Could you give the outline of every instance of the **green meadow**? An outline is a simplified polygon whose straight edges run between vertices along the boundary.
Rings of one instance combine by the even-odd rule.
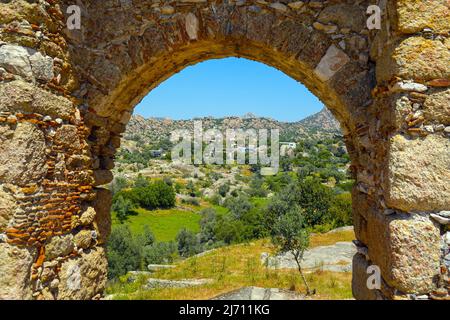
[[[150,211],[145,209],[140,208],[135,210],[136,214],[129,216],[128,220],[124,223],[130,227],[132,234],[136,234],[141,233],[145,225],[148,225],[155,236],[156,240],[160,242],[175,240],[176,236],[181,229],[185,228],[195,233],[199,233],[199,222],[202,216],[195,212],[176,209],[160,210],[154,210]],[[119,224],[118,220],[113,216],[113,226]]]

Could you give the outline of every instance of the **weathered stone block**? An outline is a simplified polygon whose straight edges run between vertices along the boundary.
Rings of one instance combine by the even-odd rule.
[[[366,27],[366,15],[360,7],[354,5],[342,4],[337,4],[325,7],[320,13],[318,20],[319,22],[327,24],[331,23],[337,25],[341,28],[348,28],[356,32],[360,32],[364,28]]]
[[[61,267],[57,298],[61,300],[86,300],[91,299],[96,295],[103,292],[107,278],[107,263],[105,250],[101,247],[97,247],[81,254],[81,256],[68,260],[62,263]]]
[[[331,45],[328,49],[325,55],[321,60],[314,71],[317,76],[323,81],[326,81],[333,77],[336,72],[338,71],[346,64],[350,61],[349,57],[341,50],[334,45]]]
[[[17,112],[36,113],[50,116],[55,118],[68,119],[74,113],[74,108],[71,101],[63,97],[58,96],[37,87],[29,83],[20,80],[17,80],[5,83],[0,83],[0,111]]]
[[[436,92],[429,95],[426,99],[424,103],[424,114],[427,120],[440,123],[446,125],[450,125],[450,89],[447,90]]]
[[[424,138],[408,139],[401,135],[396,135],[390,139],[390,149],[387,156],[386,170],[384,180],[385,199],[388,207],[400,209],[406,212],[415,211],[436,211],[445,210],[450,207],[450,141],[445,137],[438,135],[429,135]]]
[[[4,45],[0,47],[0,67],[4,68],[9,72],[23,77],[28,80],[33,80],[33,75],[31,65],[29,59],[30,55],[29,51],[25,48],[20,46],[14,45]]]
[[[58,257],[64,257],[68,255],[73,251],[74,247],[73,240],[73,236],[70,234],[62,236],[58,236],[52,237],[45,247],[45,256],[46,260],[52,260]]]
[[[111,231],[111,215],[110,210],[112,202],[112,195],[110,190],[99,188],[96,193],[97,197],[94,206],[96,213],[94,224],[95,228],[97,232],[97,241],[101,244],[106,243],[107,240]]]
[[[46,82],[50,81],[53,77],[54,76],[53,71],[53,60],[51,57],[42,55],[40,52],[36,52],[30,56],[29,59],[30,61],[33,74],[36,79],[41,80]]]
[[[317,67],[319,63],[321,63],[330,48],[331,42],[330,38],[325,34],[321,32],[312,32],[309,36],[302,49],[298,55],[297,60],[305,64],[313,69]]]
[[[16,206],[16,202],[14,198],[10,193],[5,191],[2,185],[0,185],[0,233],[3,233],[6,228],[7,228],[9,223],[13,217],[15,212]]]
[[[368,103],[372,99],[370,92],[374,85],[374,74],[361,68],[359,64],[355,61],[350,61],[344,66],[333,65],[338,68],[333,75],[329,82],[330,85],[347,105],[356,107],[357,108]],[[344,63],[349,60],[344,57],[341,63]],[[351,115],[356,119],[357,117],[356,112]]]
[[[368,240],[367,229],[368,228],[367,221],[369,213],[370,208],[366,199],[366,195],[360,192],[355,188],[352,191],[352,208],[353,222],[356,239],[357,239],[367,245]]]
[[[450,78],[450,52],[447,45],[438,40],[431,40],[420,37],[409,37],[397,44],[392,44],[390,48],[386,49],[380,59],[378,59],[376,67],[377,73],[377,79],[380,81],[388,81],[396,76],[407,80],[410,79],[425,81],[436,79],[446,79]]]
[[[112,181],[113,179],[113,175],[111,171],[109,170],[95,170],[94,173],[94,181],[95,179],[94,185],[97,186],[104,185]]]
[[[93,207],[89,207],[81,214],[80,219],[80,223],[84,226],[90,225],[94,220],[96,213],[94,208]]]
[[[31,299],[32,295],[30,279],[30,273],[35,254],[31,249],[20,248],[4,243],[0,243],[0,300],[16,300]]]
[[[278,24],[273,25],[270,30],[271,30],[273,39],[272,41],[272,45],[279,50],[288,56],[294,56],[300,53],[304,48],[307,42],[310,41],[311,31],[303,25],[299,25],[289,19]],[[307,62],[308,57],[302,55],[302,60]],[[259,33],[261,31],[256,30],[254,30]],[[260,34],[258,36],[264,36]]]
[[[55,143],[67,148],[69,148],[80,149],[81,147],[80,139],[77,127],[72,125],[62,125],[61,127],[57,129],[54,139]]]
[[[192,13],[188,13],[185,18],[185,24],[186,32],[191,40],[197,40],[198,36],[199,26],[199,22],[197,16]]]
[[[45,138],[43,133],[36,125],[26,122],[22,122],[17,124],[16,130],[14,132],[12,137],[2,142],[0,146],[0,180],[7,183],[13,183],[19,185],[24,185],[41,181],[45,175],[47,171],[45,149]]]
[[[439,273],[440,253],[440,231],[439,226],[432,221],[427,214],[396,214],[387,216],[377,213],[371,213],[368,222],[368,242],[369,256],[372,262],[380,267],[383,278],[389,286],[393,287],[405,293],[425,293],[429,292],[435,288],[435,277]]]
[[[429,0],[425,1],[419,0],[397,0],[398,28],[400,32],[407,33],[413,33],[421,31],[426,28],[430,28],[436,32],[443,33],[450,31],[450,10],[448,0]]]
[[[92,231],[90,230],[81,230],[81,231],[77,233],[74,237],[74,242],[77,247],[78,248],[87,249],[91,244],[93,240],[92,233]]]

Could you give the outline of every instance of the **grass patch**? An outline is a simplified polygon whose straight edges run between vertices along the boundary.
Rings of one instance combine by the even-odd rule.
[[[348,242],[354,240],[355,240],[355,235],[353,230],[348,230],[350,231],[344,231],[328,233],[319,234],[315,234],[311,236],[310,241],[310,247],[314,247],[331,245],[336,243],[337,242],[341,242],[343,241]]]
[[[202,217],[198,214],[199,213],[175,209],[161,210],[154,210],[150,211],[145,209],[140,208],[135,210],[137,214],[129,216],[128,220],[124,223],[130,227],[132,234],[136,234],[142,232],[144,226],[148,225],[154,234],[157,241],[168,241],[175,240],[177,234],[183,227],[196,233],[199,232],[199,222]],[[119,223],[113,214],[113,225],[117,225]]]

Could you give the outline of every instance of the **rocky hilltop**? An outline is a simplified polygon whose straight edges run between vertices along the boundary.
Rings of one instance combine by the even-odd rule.
[[[290,141],[307,138],[314,138],[319,139],[336,134],[340,134],[340,127],[338,122],[328,109],[324,108],[319,112],[300,121],[294,122],[281,122],[271,118],[259,117],[252,114],[247,114],[241,117],[231,117],[217,118],[209,117],[197,118],[186,120],[177,120],[158,118],[145,118],[139,115],[135,115],[131,118],[124,136],[125,140],[132,140],[141,141],[145,143],[154,143],[169,137],[172,131],[179,129],[193,130],[195,120],[201,120],[204,130],[216,128],[222,131],[233,128],[250,129],[280,129],[280,139],[283,141]]]

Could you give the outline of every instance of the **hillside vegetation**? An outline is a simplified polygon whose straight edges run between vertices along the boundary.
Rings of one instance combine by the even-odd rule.
[[[121,277],[120,281],[109,287],[107,293],[114,295],[114,299],[150,300],[169,299],[209,299],[232,290],[247,286],[255,286],[269,288],[280,288],[304,294],[304,287],[299,278],[297,270],[275,270],[265,267],[260,261],[260,257],[263,252],[273,253],[275,249],[267,239],[262,239],[257,241],[219,248],[199,257],[195,256],[182,261],[173,269],[159,271],[151,275],[152,278],[169,279],[175,280],[184,279],[201,278],[214,279],[211,284],[187,288],[170,288],[146,290],[142,288],[146,281],[147,276],[142,276],[135,282],[129,283],[128,276]],[[306,276],[311,286],[318,291],[313,299],[351,299],[351,273],[338,273],[319,270],[308,272]],[[314,235],[311,239],[311,248],[320,245],[329,245],[339,241],[350,241],[354,239],[354,233],[349,231]]]

